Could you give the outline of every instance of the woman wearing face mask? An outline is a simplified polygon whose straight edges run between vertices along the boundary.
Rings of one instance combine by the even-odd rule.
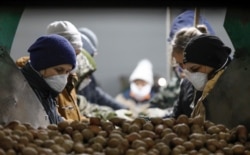
[[[194,102],[195,104],[201,96],[202,92],[203,91],[196,90],[193,86],[191,82],[187,79],[185,73],[183,72],[183,77],[180,83],[180,92],[177,100],[174,104],[173,107],[173,111],[169,114],[165,116],[168,117],[172,117],[177,118],[182,114],[186,114],[189,118],[191,114],[194,106]],[[196,36],[202,35],[204,33],[208,33],[207,27],[205,25],[201,24],[196,26],[198,27],[184,27],[179,29],[176,33],[171,41],[172,49],[172,56],[178,66],[181,67],[182,71],[183,71],[183,56],[184,50],[189,40]]]
[[[149,107],[150,106],[149,102],[152,97],[153,97],[155,93],[153,89],[152,88],[154,83],[153,76],[153,67],[151,63],[148,59],[144,59],[140,61],[139,62],[129,78],[129,88],[124,91],[116,96],[116,100],[126,106],[130,108],[129,109],[132,113],[132,117],[137,117],[142,114],[143,115]]]
[[[77,56],[76,60],[76,65],[75,69],[71,71],[68,77],[68,81],[67,84],[64,89],[57,97],[57,105],[58,111],[62,117],[69,121],[78,120],[78,121],[83,120],[87,120],[89,119],[81,115],[80,110],[78,106],[77,99],[77,95],[75,87],[82,81],[83,77],[82,75],[88,70],[90,72],[95,70],[95,63],[92,57],[88,56],[88,52],[84,51],[82,47],[83,45],[80,32],[77,29],[71,22],[67,21],[54,21],[47,26],[46,33],[49,34],[57,34],[64,37],[65,38],[69,41],[74,49]],[[25,56],[18,59],[17,59],[16,63],[18,67],[22,68],[29,60],[29,56]],[[87,79],[82,82],[82,86],[88,82]],[[85,63],[90,65],[86,66]]]
[[[61,36],[54,34],[50,35],[45,35],[40,37],[29,47],[28,52],[30,53],[29,60],[21,70],[31,87],[34,91],[44,108],[48,116],[48,118],[51,124],[56,124],[62,121],[62,117],[58,114],[57,107],[57,103],[56,98],[60,92],[62,92],[65,87],[67,83],[67,79],[70,72],[75,68],[76,60],[76,55],[74,49],[67,39]]]
[[[202,95],[198,101],[195,105],[191,115],[192,118],[199,115],[206,119],[206,110],[205,105],[206,107],[205,99],[209,93],[213,88],[217,81],[223,73],[226,68],[231,62],[231,56],[230,58],[231,49],[224,44],[218,37],[211,35],[202,34],[191,39],[188,43],[184,51],[184,57],[183,62],[185,70],[186,78],[192,83],[196,90],[202,91]]]

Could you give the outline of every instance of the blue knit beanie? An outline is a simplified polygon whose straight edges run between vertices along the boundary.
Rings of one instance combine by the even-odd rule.
[[[40,37],[29,47],[28,51],[30,54],[30,59],[32,67],[38,71],[54,66],[64,64],[70,64],[74,67],[71,69],[75,68],[76,61],[76,57],[75,50],[67,39],[59,35],[55,34],[50,34],[52,35],[45,35]]]
[[[82,48],[86,51],[93,57],[95,55],[96,51],[95,47],[94,47],[88,37],[83,34],[81,34],[81,37],[83,45]]]
[[[172,23],[172,24],[169,36],[167,40],[170,42],[171,42],[176,32],[180,30],[181,28],[188,27],[193,27],[194,25],[194,14],[195,14],[194,10],[186,10],[186,11],[182,13],[176,17],[174,19]],[[208,33],[212,35],[215,35],[215,33],[208,21],[204,17],[200,15],[198,24],[202,24],[206,26],[208,30]]]
[[[98,45],[98,39],[96,35],[93,31],[88,28],[84,27],[82,27],[78,29],[81,34],[82,34],[81,37],[83,44],[83,48],[88,52],[89,52],[90,55],[93,56],[96,54]]]

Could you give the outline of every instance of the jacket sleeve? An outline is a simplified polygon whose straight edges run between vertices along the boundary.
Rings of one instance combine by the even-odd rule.
[[[87,86],[83,89],[78,92],[78,94],[82,95],[86,98],[89,103],[94,103],[98,105],[106,106],[110,107],[115,110],[120,109],[128,109],[121,103],[117,102],[113,97],[101,89],[97,84],[94,76],[92,74],[91,76],[91,81],[88,86]]]
[[[114,109],[115,110],[122,109],[126,109],[128,108],[123,105],[122,104],[122,103],[117,102],[114,98],[107,93],[102,90],[101,88],[97,86],[95,90],[96,90],[97,103],[100,105],[103,105],[108,106]]]
[[[177,100],[174,104],[173,109],[173,113],[172,111],[171,117],[177,118],[179,115],[184,114],[188,116],[190,116],[192,111],[192,107],[191,109],[190,105],[194,100],[194,94],[195,92],[193,87],[191,83],[186,79],[184,79],[180,86],[180,92],[179,96]]]

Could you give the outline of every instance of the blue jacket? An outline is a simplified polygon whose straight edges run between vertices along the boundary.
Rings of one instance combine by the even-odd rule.
[[[78,94],[85,96],[88,102],[97,104],[99,105],[108,106],[115,110],[121,109],[125,109],[128,108],[122,105],[122,104],[117,102],[114,98],[107,93],[102,90],[97,84],[95,78],[92,73],[91,78],[91,82],[86,87],[79,91],[78,90]]]
[[[49,120],[51,124],[57,124],[62,121],[63,121],[62,117],[58,114],[57,109],[56,97],[57,97],[59,93],[54,91],[55,90],[51,89],[44,79],[31,67],[30,63],[26,63],[26,64],[21,70],[21,71],[27,80],[29,84],[37,96],[39,100],[43,106],[48,116]]]

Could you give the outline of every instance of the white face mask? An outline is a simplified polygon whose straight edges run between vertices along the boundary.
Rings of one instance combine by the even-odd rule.
[[[53,89],[58,92],[62,92],[62,91],[65,87],[67,83],[68,74],[60,74],[62,75],[49,76],[51,77],[44,78],[44,79],[49,86]]]
[[[131,90],[134,95],[134,98],[138,100],[138,101],[142,101],[146,95],[148,95],[150,92],[152,87],[150,87],[152,86],[148,84],[140,88],[134,83],[131,83],[130,86]]]
[[[186,78],[192,83],[196,90],[201,91],[203,91],[204,88],[206,83],[207,83],[208,79],[207,78],[207,74],[205,73],[197,72],[193,73],[188,71],[188,70],[185,69],[184,72],[186,74]]]
[[[78,88],[79,91],[86,87],[91,81],[91,79],[89,78],[85,78],[81,83]]]

